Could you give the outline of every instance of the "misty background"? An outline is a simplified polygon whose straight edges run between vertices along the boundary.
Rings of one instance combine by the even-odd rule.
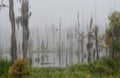
[[[45,39],[46,35],[45,32],[47,31],[49,38],[49,42],[50,40],[52,44],[52,32],[51,28],[54,23],[56,30],[59,26],[60,20],[61,18],[62,32],[62,38],[64,41],[65,34],[64,34],[68,29],[76,27],[75,26],[76,21],[77,23],[77,15],[79,11],[80,19],[80,27],[82,31],[83,29],[85,33],[87,29],[87,25],[89,25],[90,19],[92,17],[93,17],[93,21],[94,25],[98,25],[99,27],[99,31],[100,33],[104,33],[105,27],[106,29],[106,24],[108,24],[108,16],[111,12],[116,11],[114,10],[120,11],[120,0],[29,0],[30,4],[30,12],[32,12],[32,15],[29,20],[30,36],[31,39],[33,36],[34,44],[37,43],[37,39],[36,35],[37,31],[36,31],[38,28],[39,32],[40,40]],[[0,40],[1,46],[5,51],[9,51],[10,47],[10,42],[11,28],[9,20],[9,8],[2,8],[4,9],[0,10]],[[20,40],[22,40],[20,32],[22,32],[22,28],[20,26],[18,31],[18,29],[17,25],[16,24],[16,28],[17,32],[16,31],[17,38],[21,43],[22,41]],[[18,9],[20,9],[20,3],[19,5],[17,1],[15,1],[15,15],[16,17],[20,15],[20,13]],[[7,5],[9,1],[7,0],[4,1]],[[47,30],[45,29],[46,27],[47,29]],[[57,31],[56,34],[58,33]],[[36,44],[35,46],[37,46]]]

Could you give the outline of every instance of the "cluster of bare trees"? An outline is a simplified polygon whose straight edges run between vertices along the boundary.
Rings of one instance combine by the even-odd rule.
[[[67,42],[68,46],[67,50],[68,48],[67,54],[68,52],[70,63],[68,64],[72,64],[72,62],[76,61],[71,59],[73,59],[74,52],[75,53],[76,51],[77,56],[76,56],[79,64],[80,63],[84,63],[84,60],[86,55],[88,56],[87,59],[88,62],[91,62],[97,59],[99,59],[100,47],[100,43],[102,46],[102,43],[98,37],[99,37],[98,34],[99,36],[98,31],[98,26],[95,25],[94,27],[93,22],[93,18],[91,18],[89,28],[88,26],[88,31],[86,35],[85,34],[83,31],[80,31],[79,15],[79,14],[78,12],[77,19],[77,23],[76,25],[78,26],[75,26],[75,36],[72,32],[68,33],[67,34]],[[75,44],[77,44],[76,49],[75,46],[74,48]],[[73,46],[74,41],[76,41],[76,42]],[[87,49],[87,54],[85,54],[86,52]]]
[[[58,31],[59,34],[58,35],[59,39],[58,37],[59,44],[58,42],[58,47],[56,47],[56,46],[55,33],[56,29],[53,24],[53,27],[52,25],[53,41],[54,47],[58,48],[57,49],[58,53],[58,58],[59,66],[62,66],[64,61],[66,62],[66,65],[70,65],[74,64],[74,58],[76,58],[78,63],[84,63],[85,53],[85,49],[87,50],[87,54],[86,55],[88,56],[87,60],[88,62],[92,62],[94,60],[99,59],[99,46],[100,42],[98,38],[98,26],[93,26],[93,20],[91,17],[89,28],[88,26],[88,31],[86,35],[85,34],[83,31],[80,31],[81,27],[80,26],[79,14],[78,12],[77,19],[77,23],[75,27],[75,31],[73,32],[71,31],[67,32],[66,36],[67,36],[66,42],[63,40],[62,39],[61,19],[60,21]],[[31,51],[31,49],[33,46],[33,39],[29,40],[30,33],[29,35],[29,17],[31,16],[31,12],[29,12],[29,0],[17,0],[20,2],[21,6],[21,15],[16,17],[14,11],[14,0],[9,0],[9,6],[5,5],[2,0],[1,5],[0,3],[0,8],[5,7],[9,7],[9,15],[11,26],[12,31],[11,36],[11,47],[10,51],[12,62],[17,59],[17,48],[16,31],[16,25],[21,26],[22,28],[23,40],[22,44],[23,58],[26,59],[27,59],[27,56],[28,48],[29,46],[29,51]],[[37,29],[37,38],[38,48],[37,48],[40,53],[40,51],[45,52],[48,48],[48,37],[46,34],[46,39],[47,40],[42,40],[41,45],[40,47],[39,29],[38,31]],[[44,62],[44,57],[48,58],[47,57],[45,54],[42,54],[41,59],[42,62]],[[38,52],[38,62],[40,58],[40,55]],[[67,45],[65,47],[64,43],[64,41]],[[32,57],[32,53],[30,53],[30,57]],[[46,41],[46,45],[45,46],[45,41]],[[47,31],[46,29],[46,33],[47,35]],[[77,54],[76,55],[76,56],[73,55]],[[54,60],[55,62],[55,57]]]
[[[77,59],[77,63],[84,63],[84,61],[86,58],[87,55],[87,61],[90,62],[94,61],[95,60],[100,58],[99,56],[100,50],[100,48],[101,50],[100,45],[102,45],[102,43],[99,38],[98,30],[98,26],[97,25],[93,25],[93,18],[90,19],[90,25],[88,26],[88,30],[87,34],[82,31],[80,31],[79,15],[79,14],[78,12],[77,19],[77,23],[75,27],[75,31],[69,30],[67,33],[67,37],[66,41],[67,39],[66,43],[64,38],[64,40],[61,40],[61,23],[60,21],[58,32],[59,30],[59,35],[58,33],[59,37],[58,56],[59,66],[62,66],[64,61],[65,63],[66,61],[66,66],[69,65],[75,64],[73,63],[76,61],[75,58]],[[66,46],[63,46],[67,48],[63,50],[62,45],[63,47],[62,43],[65,42],[66,44]],[[61,60],[66,59],[63,61]],[[87,50],[87,54],[86,52]],[[75,55],[76,53],[76,57]]]
[[[94,25],[93,24],[93,18],[90,19],[90,25],[88,26],[88,30],[87,34],[82,31],[80,31],[79,15],[79,12],[77,18],[77,23],[75,27],[75,31],[69,30],[68,31],[66,34],[67,38],[66,36],[67,39],[65,41],[65,37],[63,40],[62,36],[63,38],[62,34],[63,35],[61,31],[62,31],[62,27],[61,22],[60,20],[59,26],[58,30],[57,28],[58,34],[56,34],[58,37],[58,47],[54,46],[55,47],[58,49],[58,59],[59,60],[55,59],[53,54],[53,57],[54,59],[52,60],[55,62],[57,60],[59,65],[60,66],[67,65],[65,66],[69,65],[73,65],[77,59],[77,63],[84,63],[86,58],[87,58],[87,61],[90,62],[94,61],[95,60],[100,58],[99,56],[100,50],[100,48],[101,50],[100,45],[102,45],[102,43],[99,38],[98,30],[98,26]],[[55,40],[56,42],[55,37],[55,30],[56,32],[54,25],[52,25],[53,42],[54,45],[56,45],[55,42],[56,44]]]

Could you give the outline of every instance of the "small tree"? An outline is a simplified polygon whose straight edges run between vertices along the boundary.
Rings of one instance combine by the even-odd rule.
[[[110,55],[114,58],[116,55],[117,57],[117,53],[120,52],[120,12],[114,11],[116,12],[114,12],[108,17],[109,21],[110,21],[109,26],[106,31],[105,37],[105,41],[107,45],[109,48]]]

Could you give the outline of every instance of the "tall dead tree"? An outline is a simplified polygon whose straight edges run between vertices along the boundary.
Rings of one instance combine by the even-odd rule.
[[[52,31],[53,43],[53,47],[55,48],[56,47],[56,43],[55,34],[56,28],[55,30],[55,26],[56,25],[52,24]],[[53,52],[53,66],[55,66],[55,54]]]
[[[37,30],[36,34],[37,32],[37,47],[38,55],[37,53],[38,57],[38,65],[39,67],[40,57],[40,42],[39,31],[38,26],[36,30]]]
[[[73,34],[70,30],[70,33],[69,31],[67,37],[68,35],[68,45],[69,57],[69,64],[72,65],[73,65]]]
[[[1,31],[0,34],[0,58],[1,60],[3,55],[2,51],[1,40]]]
[[[44,39],[42,39],[41,46],[42,55],[41,56],[41,63],[42,61],[41,65],[45,63],[45,60],[48,64],[48,59],[49,61],[48,56],[46,53],[44,53],[48,48],[48,44],[46,43],[45,45]]]
[[[78,63],[80,63],[80,28],[79,17],[79,13],[78,11],[77,20],[78,25],[77,34],[77,49],[78,47],[77,53],[78,59]]]
[[[61,42],[61,21],[60,19],[59,28],[59,43],[58,54],[59,62],[59,66],[61,66],[61,53],[62,49]]]
[[[63,67],[64,63],[64,42],[62,40],[61,47],[61,64]]]
[[[9,6],[7,6],[6,3],[5,5],[3,1],[5,0],[2,0],[0,5],[0,9],[5,7],[9,7],[9,17],[11,24],[12,33],[11,34],[11,45],[10,52],[12,63],[17,59],[17,53],[16,55],[17,49],[16,36],[15,24],[15,20],[14,7],[14,0],[9,0]]]
[[[40,51],[40,41],[39,32],[39,28],[37,26],[37,50]]]
[[[44,59],[45,55],[44,54],[45,48],[45,44],[43,39],[42,38],[41,48],[42,54],[41,59],[42,63],[44,63]]]
[[[33,54],[32,55],[33,47],[33,39],[30,39],[29,42],[29,54],[30,66],[32,64]]]
[[[52,28],[53,40],[53,45],[55,48],[55,28],[54,24],[52,24]]]
[[[94,30],[96,31],[94,31],[95,35],[95,44],[97,56],[97,59],[99,59],[99,51],[98,46],[99,48],[98,43],[99,45],[98,40],[98,27],[96,25]]]
[[[88,57],[88,62],[91,62],[92,61],[93,49],[92,51],[93,47],[93,44],[92,39],[93,41],[94,37],[92,30],[92,26],[93,20],[91,17],[90,23],[90,27],[88,33],[88,41],[87,45]]]
[[[69,37],[67,32],[67,43],[66,54],[66,66],[68,66],[68,54],[69,50],[68,52],[69,45],[68,42],[69,44]]]
[[[81,56],[82,54],[81,59],[82,64],[84,60],[84,32],[81,32]]]
[[[47,23],[45,23],[45,34],[46,38],[45,36],[46,44],[46,48],[45,49],[47,50],[49,46],[48,35]]]
[[[10,19],[12,32],[11,37],[11,48],[10,52],[12,61],[12,64],[17,58],[17,53],[16,55],[17,49],[16,37],[15,24],[15,20],[14,7],[14,0],[9,0],[9,17]]]
[[[21,22],[23,29],[23,41],[22,46],[23,54],[23,58],[26,59],[27,57],[28,46],[29,36],[29,26],[28,28],[29,20],[29,0],[22,0],[21,14],[21,18],[22,18]]]

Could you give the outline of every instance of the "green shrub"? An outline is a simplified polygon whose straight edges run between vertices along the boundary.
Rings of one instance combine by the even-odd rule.
[[[6,60],[0,60],[0,76],[7,76],[8,74],[9,67],[11,66],[11,62],[10,62]]]
[[[97,64],[96,66],[95,64],[95,69],[97,73],[100,73],[104,75],[107,75],[112,73],[112,70],[108,67],[101,64]]]
[[[112,74],[112,70],[110,66],[102,59],[103,60],[98,60],[93,63],[88,64],[88,68],[91,73],[97,73],[103,75],[107,75]]]
[[[110,58],[105,58],[101,60],[105,60],[104,61],[108,67],[112,70],[112,74],[115,75],[120,71],[120,58],[119,57],[113,58],[115,59],[108,57]]]

